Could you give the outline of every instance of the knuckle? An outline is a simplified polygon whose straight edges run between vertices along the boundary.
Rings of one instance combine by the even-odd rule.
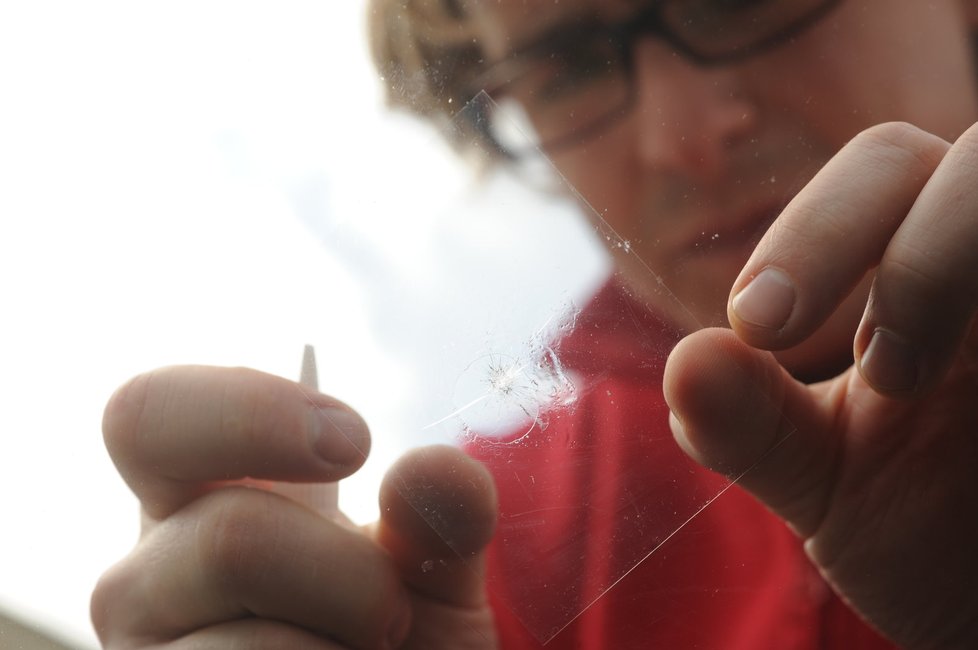
[[[282,498],[259,489],[234,486],[220,489],[201,498],[194,507],[201,509],[195,512],[193,551],[206,583],[244,603],[261,600],[271,584],[305,594],[308,589],[350,589],[356,585],[370,585],[365,589],[354,588],[340,601],[331,598],[313,599],[313,607],[323,606],[320,619],[322,625],[333,629],[336,634],[359,645],[378,645],[396,604],[406,598],[389,555],[366,537],[337,525],[329,532],[324,528],[316,538],[321,542],[312,546],[308,531],[298,532],[310,522],[297,518],[299,511],[289,506]]]
[[[956,202],[963,207],[970,204],[970,198],[973,194],[974,181],[978,174],[978,132],[970,137],[963,137],[957,141],[947,154],[948,165],[952,167],[956,176],[967,181],[954,185],[946,189],[949,201],[952,205]],[[974,214],[969,208],[968,217]]]
[[[967,300],[963,301],[953,279],[939,269],[912,257],[892,256],[883,263],[878,271],[872,303],[873,320],[881,325],[898,332],[903,336],[918,342],[929,342],[927,346],[946,346],[958,339],[956,332],[970,320],[974,308]]]
[[[878,273],[881,282],[885,282],[893,289],[899,291],[899,300],[905,304],[918,306],[923,303],[934,302],[954,301],[954,296],[958,294],[954,276],[937,260],[907,243],[892,247],[890,252],[881,263]]]
[[[962,157],[964,161],[969,162],[978,168],[978,122],[962,134],[956,141],[949,154]]]
[[[926,132],[912,124],[901,121],[891,121],[873,125],[868,127],[862,131],[856,136],[856,140],[864,139],[873,142],[877,142],[889,144],[899,145],[908,139],[911,139],[920,135],[926,135]]]
[[[132,573],[127,567],[125,559],[107,570],[100,577],[93,590],[90,600],[90,616],[94,629],[102,644],[107,647],[117,639],[122,632],[121,625],[126,619],[125,613],[128,608],[126,595],[132,580]]]
[[[879,269],[874,287],[867,318],[872,327],[881,327],[897,334],[913,353],[916,369],[916,392],[926,392],[945,376],[953,365],[964,362],[959,368],[966,368],[968,363],[961,348],[968,326],[974,319],[974,305],[956,289],[954,279],[938,268],[914,258],[886,259]]]
[[[831,203],[819,200],[815,201],[796,202],[791,205],[790,219],[780,219],[771,226],[770,230],[768,258],[776,265],[783,262],[786,267],[804,267],[823,259],[826,242],[840,242],[851,236],[850,227],[843,212]],[[785,242],[792,242],[790,247],[784,245]],[[817,224],[818,228],[813,228],[812,224]]]
[[[274,449],[280,441],[288,439],[295,428],[293,409],[289,408],[291,396],[283,392],[278,378],[247,368],[228,368],[216,376],[221,383],[216,403],[216,436],[226,444],[240,450],[261,450]]]
[[[195,546],[200,565],[216,583],[234,592],[246,591],[259,586],[278,555],[281,537],[287,533],[284,517],[277,513],[273,497],[258,489],[242,487],[228,487],[213,492],[201,499],[202,513],[195,528]]]
[[[946,141],[911,124],[904,122],[888,122],[872,126],[859,133],[849,145],[868,151],[874,162],[897,167],[900,171],[908,171],[912,173],[930,173],[938,166],[950,147]]]

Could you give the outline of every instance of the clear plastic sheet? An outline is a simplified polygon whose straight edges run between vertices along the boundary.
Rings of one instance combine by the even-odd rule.
[[[439,382],[441,408],[418,433],[418,445],[446,441],[463,447],[491,469],[500,495],[500,511],[488,587],[495,599],[510,609],[536,638],[545,643],[610,591],[617,582],[727,488],[729,481],[696,466],[682,454],[669,432],[660,376],[671,348],[698,325],[657,274],[636,258],[634,266],[646,273],[641,297],[629,288],[636,284],[616,271],[590,297],[557,291],[514,320],[513,310],[469,306],[467,317],[480,333],[477,341],[466,341],[471,357],[462,364],[444,364]],[[515,296],[530,290],[536,278],[571,276],[578,261],[574,256],[534,255],[536,248],[552,245],[545,239],[526,249],[530,258],[513,263],[532,272],[497,280],[506,284],[501,290]],[[476,134],[490,98],[483,92],[458,113],[451,127],[468,152],[487,146]],[[596,238],[616,253],[634,256],[630,242],[618,236],[602,219],[597,210],[581,201]],[[440,517],[428,505],[426,494],[402,494],[449,544],[453,542]],[[558,194],[580,198],[540,153],[537,172],[548,175]],[[458,305],[449,303],[428,318],[429,327],[441,328],[458,318]],[[448,329],[444,333],[446,349],[461,344]],[[534,323],[520,331],[513,321]],[[513,122],[513,133],[523,133],[524,126]]]

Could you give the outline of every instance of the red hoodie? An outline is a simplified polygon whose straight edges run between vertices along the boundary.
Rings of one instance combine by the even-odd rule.
[[[799,540],[778,520],[738,487],[731,486],[685,525],[681,525],[725,487],[726,481],[694,465],[676,446],[669,431],[662,389],[663,362],[678,338],[668,326],[615,284],[609,284],[584,308],[571,335],[554,345],[564,372],[573,377],[577,395],[574,407],[557,411],[519,440],[476,437],[466,448],[493,473],[500,499],[500,521],[489,555],[489,587],[503,649],[562,649],[840,650],[892,648],[835,597],[805,557]]]

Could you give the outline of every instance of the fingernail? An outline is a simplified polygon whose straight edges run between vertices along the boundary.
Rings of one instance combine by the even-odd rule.
[[[309,435],[314,451],[330,463],[344,464],[361,463],[366,456],[370,445],[366,424],[356,413],[344,408],[313,406],[309,413]]]
[[[779,330],[786,324],[792,312],[795,301],[795,288],[790,278],[783,271],[769,266],[763,270],[743,289],[733,298],[732,307],[738,318],[753,325],[772,330]]]
[[[875,387],[892,392],[904,392],[913,390],[917,386],[918,376],[918,368],[916,356],[907,341],[892,332],[882,328],[877,328],[860,360],[860,367],[863,377]]]

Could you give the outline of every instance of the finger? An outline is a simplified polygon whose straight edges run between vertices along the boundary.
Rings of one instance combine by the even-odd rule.
[[[670,419],[678,444],[696,461],[709,468],[734,478],[804,537],[816,530],[825,512],[832,489],[840,441],[823,433],[831,430],[827,408],[812,390],[791,378],[770,354],[750,348],[731,331],[722,329],[706,329],[692,334],[677,345],[667,361],[664,379],[664,394],[672,412]]]
[[[483,466],[457,449],[445,446],[434,446],[413,451],[400,459],[386,476],[380,492],[381,516],[377,532],[378,539],[390,552],[404,580],[416,593],[445,604],[474,609],[485,606],[486,598],[483,576],[484,549],[492,537],[495,526],[497,508],[496,495],[491,477]]]
[[[370,444],[366,424],[353,410],[336,400],[279,377],[247,369],[191,366],[165,368],[133,378],[113,395],[105,409],[103,428],[106,445],[120,472],[152,518],[161,519],[199,495],[210,483],[250,477],[275,480],[308,481],[335,481],[354,472],[365,460]]]
[[[165,646],[166,650],[226,650],[230,648],[237,650],[346,650],[342,646],[332,641],[295,627],[274,621],[255,619],[245,619],[212,626],[194,632]]]
[[[871,128],[857,136],[835,156],[791,202],[761,240],[733,286],[728,307],[728,320],[741,339],[761,349],[784,349],[803,341],[825,322],[867,272],[879,263],[887,244],[913,206],[918,195],[951,145],[939,138],[906,124],[892,123]]]
[[[250,617],[280,621],[335,640],[353,648],[379,648],[402,641],[411,621],[408,598],[388,554],[366,536],[319,516],[281,496],[251,488],[231,487],[211,492],[154,527],[130,556],[108,572],[99,584],[91,602],[96,629],[123,639],[147,639],[158,642],[181,638],[194,631]]]
[[[875,278],[869,304],[855,340],[857,364],[863,377],[879,391],[895,395],[920,393],[931,387],[945,374],[970,326],[978,299],[978,272],[975,267],[978,238],[978,127],[972,127],[950,149],[887,246]]]

